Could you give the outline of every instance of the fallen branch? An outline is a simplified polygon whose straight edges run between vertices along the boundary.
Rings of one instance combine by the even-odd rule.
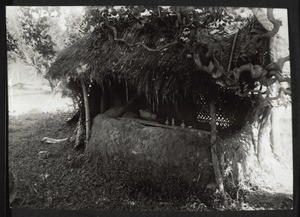
[[[63,142],[69,141],[70,138],[59,139],[55,139],[47,137],[44,137],[41,141],[41,142],[49,144],[54,144],[65,143]]]

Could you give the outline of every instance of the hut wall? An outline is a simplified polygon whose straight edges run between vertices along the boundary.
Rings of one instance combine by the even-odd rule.
[[[153,179],[160,177],[176,176],[182,178],[188,183],[196,183],[201,186],[205,186],[213,175],[213,169],[211,163],[211,157],[210,146],[208,138],[203,138],[199,136],[197,132],[181,129],[177,130],[154,127],[146,127],[133,120],[119,120],[107,117],[104,113],[95,117],[93,122],[91,138],[89,142],[88,150],[93,153],[102,157],[104,164],[109,164],[120,159],[126,159],[126,163],[120,171],[128,170],[125,165],[130,164],[132,173],[137,170],[144,174],[150,174]]]

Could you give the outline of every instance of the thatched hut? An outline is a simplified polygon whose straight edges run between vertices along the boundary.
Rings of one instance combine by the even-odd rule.
[[[203,26],[192,23],[178,25],[179,18],[175,15],[147,18],[146,22],[135,18],[119,20],[115,22],[101,15],[99,24],[90,35],[78,41],[60,53],[47,74],[53,79],[64,79],[75,96],[79,100],[80,114],[77,131],[76,146],[82,144],[85,138],[89,139],[91,133],[83,134],[85,128],[89,128],[94,123],[90,123],[98,114],[105,113],[114,118],[120,117],[129,111],[139,119],[148,118],[147,125],[168,128],[179,126],[185,127],[185,130],[202,130],[203,139],[207,135],[204,131],[211,131],[211,133],[240,130],[253,116],[253,112],[260,97],[255,88],[260,85],[269,86],[273,81],[274,70],[270,64],[269,51],[270,34],[259,23],[254,16],[246,20],[242,28],[234,30],[231,34],[222,32],[208,32]],[[201,141],[208,144],[216,144],[216,137],[211,137],[210,141]],[[173,126],[167,126],[166,121],[173,122]],[[102,116],[94,119],[105,122]],[[110,125],[100,126],[106,131],[105,127]],[[91,124],[85,126],[86,121]],[[160,131],[158,135],[165,135]]]
[[[88,87],[91,114],[92,118],[110,108],[123,105],[138,93],[140,104],[135,107],[133,113],[140,109],[149,110],[157,115],[158,119],[174,118],[176,122],[187,121],[186,125],[191,125],[196,128],[210,129],[209,120],[208,102],[211,97],[215,98],[217,109],[217,121],[220,127],[241,127],[251,105],[251,97],[243,97],[236,94],[236,89],[223,85],[224,80],[218,79],[217,84],[213,84],[217,90],[217,94],[211,95],[211,75],[198,68],[192,56],[193,52],[190,44],[188,45],[181,40],[157,52],[148,50],[144,46],[135,44],[143,44],[149,47],[157,48],[174,41],[184,33],[175,28],[176,17],[172,16],[164,19],[153,19],[141,28],[133,28],[130,32],[120,24],[118,37],[127,42],[114,40],[111,29],[107,26],[96,29],[91,35],[80,40],[61,52],[49,71],[48,76],[54,79],[64,79],[69,81],[69,87],[75,92],[82,92],[79,80],[84,80]],[[244,28],[237,33],[230,35],[226,35],[220,40],[213,38],[212,48],[216,58],[224,69],[233,70],[247,63],[266,65],[270,63],[266,52],[268,48],[268,40],[263,41],[258,48],[252,45],[245,49],[254,28],[259,30],[258,23],[252,19]],[[209,65],[212,57],[208,55],[210,48],[203,43],[200,49],[200,57],[203,65]],[[183,31],[193,31],[193,27],[186,27]],[[246,77],[238,85],[243,86],[242,82],[247,82]],[[234,54],[230,53],[234,45]],[[230,84],[230,77],[225,81]],[[233,75],[228,73],[228,77]]]

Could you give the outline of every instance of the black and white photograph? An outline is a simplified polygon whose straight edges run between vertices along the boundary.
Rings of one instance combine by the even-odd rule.
[[[8,156],[9,204],[11,208],[120,211],[230,211],[293,210],[293,146],[291,80],[288,10],[284,8],[217,7],[185,6],[105,6],[6,6],[7,80],[8,94]]]

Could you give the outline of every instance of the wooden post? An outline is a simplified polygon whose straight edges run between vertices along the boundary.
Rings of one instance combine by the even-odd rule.
[[[100,109],[100,113],[104,113],[106,110],[106,104],[107,100],[105,90],[103,89],[101,93],[101,100]]]
[[[81,80],[81,84],[83,92],[84,101],[85,115],[86,131],[86,147],[87,145],[89,140],[90,134],[90,128],[91,124],[90,117],[89,104],[88,99],[86,86],[83,80]]]
[[[216,112],[215,101],[213,97],[215,96],[215,91],[212,91],[212,95],[209,103],[211,119],[211,140],[210,138],[211,147],[212,161],[214,170],[215,178],[216,183],[218,188],[221,193],[224,193],[224,187],[222,175],[220,168],[220,166],[217,154],[217,133],[216,116]]]
[[[79,119],[78,121],[76,129],[75,142],[75,147],[76,149],[80,149],[80,148],[84,147],[84,143],[83,134],[84,134],[83,129],[84,129],[83,122],[83,110],[82,112],[83,107],[81,105],[80,107]]]

